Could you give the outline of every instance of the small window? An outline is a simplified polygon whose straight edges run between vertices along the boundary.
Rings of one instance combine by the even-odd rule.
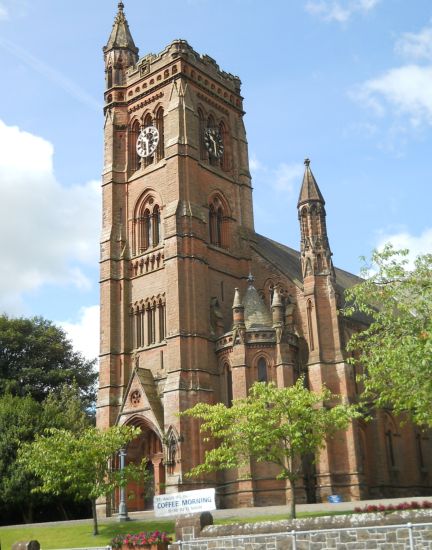
[[[225,364],[224,371],[225,375],[226,393],[226,404],[227,408],[232,406],[233,398],[233,393],[232,372],[229,365],[230,364]]]
[[[215,197],[209,205],[209,231],[210,243],[223,248],[228,248],[227,244],[228,242],[228,220],[221,202],[219,198]]]
[[[267,368],[267,364],[266,360],[262,357],[258,360],[257,368],[258,366],[258,381],[261,382],[267,382],[268,380]]]

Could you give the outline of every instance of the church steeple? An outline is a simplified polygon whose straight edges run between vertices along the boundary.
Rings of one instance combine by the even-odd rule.
[[[116,15],[111,33],[106,46],[103,48],[105,64],[107,76],[107,88],[118,85],[123,85],[125,81],[124,73],[127,68],[136,64],[138,60],[138,48],[135,46],[124,11],[124,5],[121,0],[118,4],[118,11]]]
[[[301,257],[303,277],[311,275],[324,275],[333,274],[333,267],[331,258],[332,254],[330,248],[327,235],[326,222],[325,202],[314,176],[310,167],[310,161],[307,157],[304,162],[305,166],[305,171],[297,207],[299,216],[301,235]]]

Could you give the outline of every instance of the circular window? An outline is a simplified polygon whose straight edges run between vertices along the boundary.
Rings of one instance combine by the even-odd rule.
[[[136,390],[131,394],[130,398],[132,405],[136,406],[137,405],[140,403],[141,399],[141,395],[140,391]]]

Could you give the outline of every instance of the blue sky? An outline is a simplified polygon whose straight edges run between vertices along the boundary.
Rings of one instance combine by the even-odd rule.
[[[431,192],[432,172],[432,6],[429,0],[269,0],[265,3],[257,0],[170,0],[150,3],[142,0],[124,0],[127,19],[141,55],[160,51],[175,38],[184,38],[198,51],[216,59],[222,69],[241,76],[253,182],[256,230],[297,249],[299,240],[296,205],[305,156],[311,158],[311,166],[326,201],[329,238],[336,266],[358,273],[361,257],[388,240],[418,252],[432,252]],[[36,0],[0,0],[0,57],[1,61],[0,114],[0,221],[2,258],[0,273],[0,310],[13,315],[42,315],[65,326],[78,348],[89,356],[98,354],[98,247],[100,219],[99,185],[102,162],[102,103],[104,80],[102,46],[106,43],[117,8],[117,0]]]

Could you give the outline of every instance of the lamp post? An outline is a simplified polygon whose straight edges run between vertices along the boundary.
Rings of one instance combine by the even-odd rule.
[[[123,447],[119,452],[120,462],[120,468],[121,472],[122,484],[120,488],[120,501],[119,506],[118,521],[122,522],[130,520],[127,509],[126,496],[126,489],[124,485],[124,474],[126,451]]]

